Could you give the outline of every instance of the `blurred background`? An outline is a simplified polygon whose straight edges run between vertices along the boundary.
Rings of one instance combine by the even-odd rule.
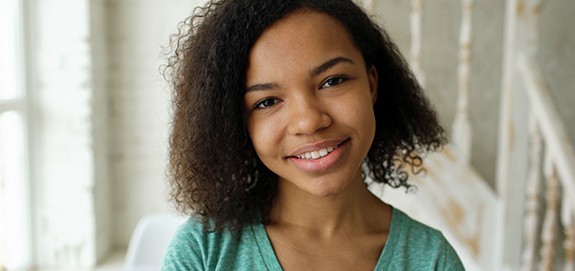
[[[203,0],[0,0],[0,270],[121,270],[128,245],[138,221],[147,215],[174,212],[169,202],[166,182],[167,138],[169,131],[169,87],[160,72],[160,66],[166,62],[164,50],[177,27]],[[470,163],[491,190],[496,188],[506,11],[506,0],[483,0],[474,2],[469,88],[468,117],[473,129]],[[421,12],[421,65],[425,73],[426,91],[450,135],[457,110],[458,88],[459,43],[463,1],[436,0],[426,1]],[[575,0],[542,0],[540,6],[538,50],[536,58],[547,81],[552,99],[567,133],[570,144],[575,143],[575,53],[575,33],[572,29]],[[412,2],[405,0],[375,1],[373,14],[390,34],[408,59],[411,54],[411,30]]]

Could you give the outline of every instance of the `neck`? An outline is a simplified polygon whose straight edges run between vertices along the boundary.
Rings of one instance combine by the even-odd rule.
[[[355,231],[378,231],[382,224],[387,224],[390,217],[390,208],[376,197],[368,190],[361,177],[361,171],[355,179],[343,192],[327,196],[319,196],[313,195],[299,189],[288,182],[280,181],[276,198],[270,214],[271,223],[275,225],[301,228],[326,237],[344,232]]]

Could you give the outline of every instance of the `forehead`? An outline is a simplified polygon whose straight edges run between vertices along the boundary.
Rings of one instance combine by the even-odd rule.
[[[252,72],[260,65],[264,64],[268,66],[275,63],[280,65],[313,63],[325,61],[327,57],[342,56],[353,57],[359,61],[358,64],[363,62],[361,54],[352,40],[351,35],[341,23],[336,19],[324,13],[310,10],[299,10],[289,14],[272,25],[262,33],[252,48],[250,52],[248,73]]]
[[[324,12],[306,8],[297,9],[289,13],[284,17],[273,23],[266,29],[265,29],[260,38],[282,31],[293,30],[301,34],[315,30],[324,29],[329,29],[335,31],[341,31],[350,36],[349,34],[341,22],[336,18]]]

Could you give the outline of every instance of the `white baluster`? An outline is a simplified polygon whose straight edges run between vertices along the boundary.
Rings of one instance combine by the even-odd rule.
[[[526,44],[526,50],[527,54],[532,56],[536,56],[538,49],[539,26],[540,4],[540,0],[529,0],[527,10],[527,20],[528,24]]]
[[[574,205],[570,202],[574,200],[573,195],[569,196],[567,188],[563,190],[562,205],[561,219],[564,229],[565,239],[563,244],[565,251],[565,260],[564,271],[571,271],[575,270],[575,233],[574,214],[575,210],[571,207]]]
[[[418,81],[422,87],[425,87],[425,75],[422,67],[421,60],[421,55],[422,33],[421,29],[422,21],[422,11],[423,5],[422,0],[412,0],[411,3],[410,26],[411,34],[411,48],[410,53],[411,63],[411,67]]]
[[[468,117],[468,100],[469,80],[471,57],[471,39],[472,29],[471,25],[473,6],[473,0],[462,0],[463,11],[462,18],[459,43],[460,47],[459,56],[458,79],[458,95],[456,115],[453,126],[453,134],[452,136],[454,145],[456,146],[462,158],[462,163],[469,163],[471,152],[471,142],[472,138],[471,131],[471,126]]]
[[[554,170],[550,155],[548,152],[545,163],[545,174],[547,181],[547,207],[545,219],[542,231],[541,261],[541,270],[553,270],[554,240],[556,235],[557,227],[555,224],[556,210],[556,206],[558,198],[558,184],[557,177]],[[536,56],[538,49],[538,32],[539,8],[540,0],[528,0],[525,2],[526,24],[524,24],[525,40],[524,50],[530,55]],[[523,265],[524,270],[534,270],[535,260],[535,255],[531,254],[531,259]],[[537,216],[532,223],[536,226],[538,222]],[[526,252],[524,249],[523,260],[526,260]],[[530,111],[532,118],[536,113]],[[528,263],[529,269],[525,269]],[[529,240],[525,239],[527,245]]]
[[[557,228],[557,211],[558,193],[559,187],[557,175],[554,166],[551,154],[549,150],[547,150],[544,165],[544,173],[546,181],[546,207],[541,237],[542,245],[540,252],[541,260],[540,270],[544,270],[549,271],[553,270],[553,258],[555,253],[554,244]]]
[[[522,270],[527,271],[534,270],[536,262],[535,261],[537,231],[537,227],[539,222],[539,216],[538,214],[540,197],[539,199],[540,185],[540,171],[542,150],[541,143],[541,136],[538,129],[535,117],[532,112],[530,115],[530,140],[531,144],[530,149],[530,160],[529,173],[526,188],[526,198],[524,224],[524,246],[522,256]]]

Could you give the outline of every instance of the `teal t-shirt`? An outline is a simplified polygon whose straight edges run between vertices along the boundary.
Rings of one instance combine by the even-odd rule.
[[[273,250],[263,224],[248,226],[238,233],[224,232],[206,232],[203,226],[192,218],[180,228],[166,251],[161,270],[166,271],[213,270],[282,270]],[[386,243],[374,270],[465,270],[455,251],[441,233],[412,219],[400,211],[393,208],[391,226]]]

